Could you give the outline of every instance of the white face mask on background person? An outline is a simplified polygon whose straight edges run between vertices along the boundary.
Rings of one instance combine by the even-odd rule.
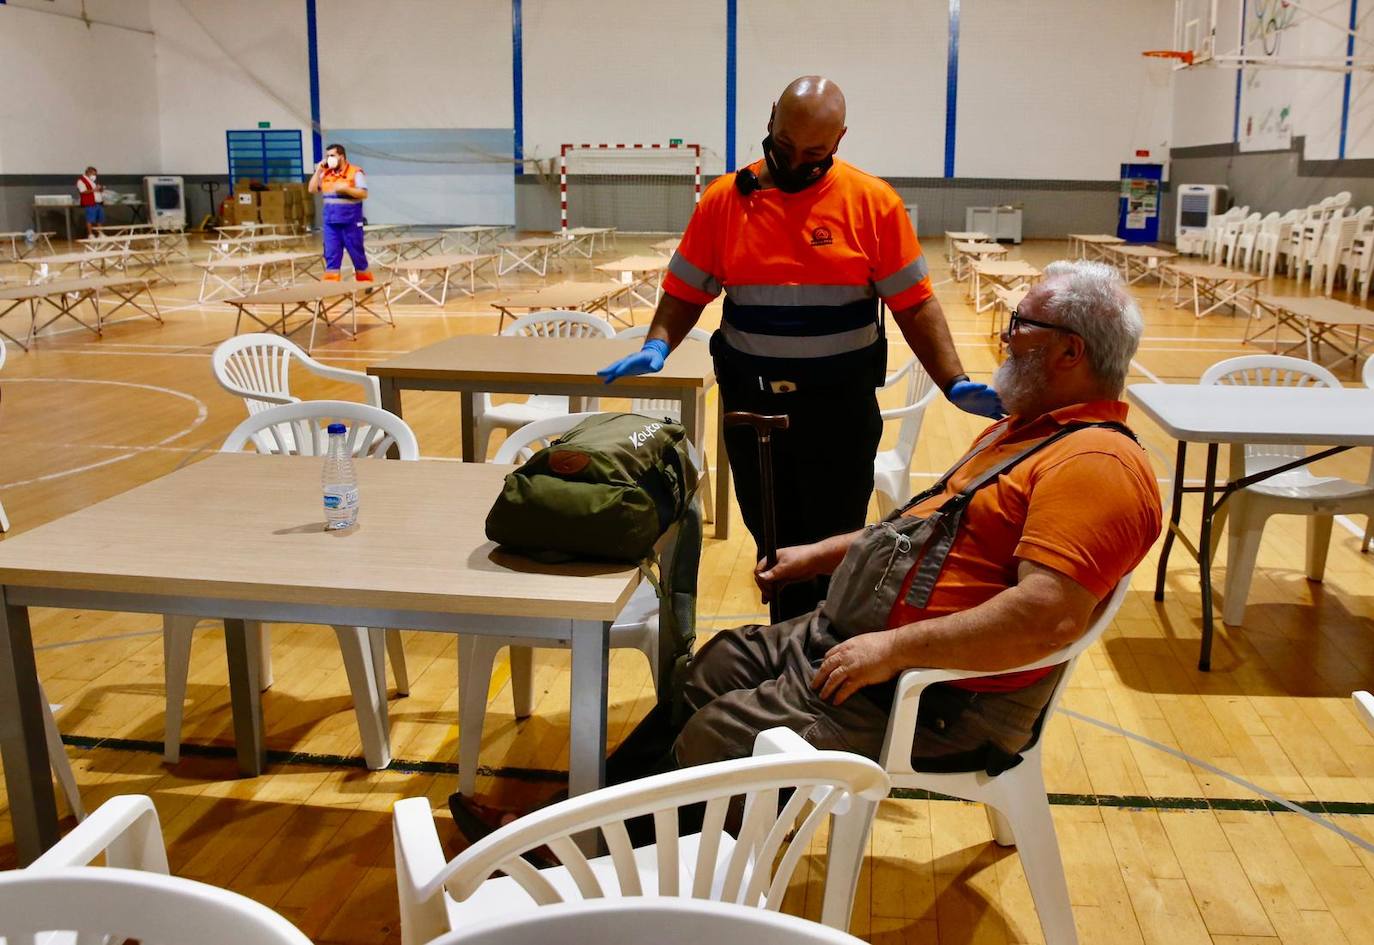
[[[331,169],[337,169],[339,162],[338,156],[334,155],[330,155],[326,157],[326,164]]]
[[[97,180],[97,174],[91,173],[87,175],[89,181],[94,182]]]

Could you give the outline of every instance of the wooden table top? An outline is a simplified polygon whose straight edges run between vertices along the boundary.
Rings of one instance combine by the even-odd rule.
[[[551,237],[530,237],[524,239],[513,241],[499,243],[498,245],[504,248],[524,248],[537,249],[561,244],[565,242],[563,239]]]
[[[595,266],[599,271],[612,272],[662,271],[669,265],[670,258],[666,256],[641,256],[626,257]]]
[[[277,252],[246,255],[220,259],[199,261],[194,264],[200,267],[210,269],[233,268],[250,268],[254,266],[288,262],[315,258],[320,254],[309,251],[296,251],[294,252]]]
[[[82,291],[96,291],[107,288],[140,285],[147,287],[149,279],[143,276],[128,276],[114,275],[85,279],[69,278],[28,285],[19,285],[0,288],[0,300],[15,301],[44,297]]]
[[[626,288],[624,284],[616,282],[581,282],[567,281],[541,288],[511,294],[491,302],[492,306],[498,308],[526,308],[571,309],[622,291]]]
[[[555,383],[584,384],[595,380],[596,371],[642,347],[642,339],[528,337],[504,335],[463,335],[450,338],[367,368],[367,374],[384,377],[515,382],[525,382],[533,379]],[[624,379],[606,388],[607,396],[614,396],[617,387],[632,383],[638,391],[653,388],[709,387],[714,381],[714,368],[706,344],[683,345],[666,360],[663,371]]]
[[[60,265],[125,258],[128,254],[122,251],[95,251],[91,252],[72,252],[42,256],[28,256],[18,261],[26,266],[35,267],[45,264]]]
[[[489,225],[469,225],[445,228],[442,232],[453,233],[482,233],[510,229],[510,226],[502,224],[491,224]]]
[[[434,254],[413,259],[396,261],[383,264],[386,268],[396,270],[418,271],[448,268],[452,266],[460,265],[497,258],[495,254]]]
[[[681,242],[680,238],[670,238],[651,245],[650,248],[659,252],[666,254],[672,254],[676,251]]]
[[[1204,263],[1172,262],[1164,264],[1164,268],[1186,277],[1208,281],[1234,281],[1238,283],[1251,283],[1264,281],[1266,276],[1233,269],[1223,266]]]
[[[990,240],[991,238],[989,234],[979,231],[945,231],[945,237],[950,240],[968,242],[981,242]]]
[[[236,246],[248,246],[271,242],[291,242],[305,239],[301,234],[276,233],[211,239],[208,243],[213,247]]]
[[[575,227],[568,230],[568,234],[577,236],[590,235],[596,235],[613,232],[618,228],[614,227],[587,227]]]
[[[1159,259],[1176,257],[1178,253],[1172,250],[1154,246],[1142,245],[1108,245],[1107,251],[1115,254],[1145,258],[1155,258]]]
[[[1009,252],[1008,248],[999,244],[993,243],[969,242],[960,241],[955,243],[955,249],[960,253],[967,255],[994,255],[1005,254]]]
[[[320,458],[222,453],[0,543],[0,583],[34,587],[397,609],[424,612],[614,620],[639,581],[638,568],[613,563],[545,565],[499,551],[484,536],[484,520],[511,465],[365,460],[357,463],[361,510],[357,528],[326,533],[320,494]]]
[[[973,264],[975,271],[984,276],[1003,277],[1037,277],[1042,275],[1042,271],[1022,260],[979,260]]]
[[[1104,244],[1121,244],[1126,242],[1126,240],[1118,236],[1107,234],[1081,234],[1071,233],[1066,235],[1071,239],[1089,243]]]
[[[240,306],[260,304],[270,305],[293,304],[315,301],[363,292],[370,292],[383,289],[388,283],[382,281],[364,282],[350,281],[332,281],[310,282],[226,300],[231,305]]]
[[[417,235],[410,235],[392,236],[371,241],[366,244],[369,249],[379,249],[403,246],[412,246],[432,242],[437,242],[443,239],[442,234],[419,234]]]
[[[1327,324],[1374,326],[1374,312],[1360,306],[1324,297],[1291,297],[1259,296],[1258,304],[1271,309],[1280,309],[1296,316]]]

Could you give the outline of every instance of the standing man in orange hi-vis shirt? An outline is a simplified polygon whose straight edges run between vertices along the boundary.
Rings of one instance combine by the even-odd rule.
[[[718,179],[705,191],[664,277],[663,294],[642,350],[598,372],[607,384],[622,376],[655,372],[723,288],[725,297],[721,327],[710,340],[717,380],[725,410],[789,415],[790,427],[774,435],[778,545],[810,543],[863,527],[873,486],[873,464],[883,427],[875,392],[885,378],[888,351],[879,299],[886,303],[907,342],[948,399],[963,410],[996,419],[1004,413],[994,390],[965,376],[932,284],[926,262],[901,198],[887,183],[833,157],[846,130],[844,97],[837,85],[817,75],[794,80],[774,105],[760,161]],[[758,542],[762,533],[761,485],[758,479],[757,446],[749,429],[730,429],[725,440],[744,522]],[[807,613],[825,596],[825,577],[786,587],[780,596],[784,617]]]
[[[358,281],[373,281],[364,247],[363,201],[368,197],[366,178],[361,168],[348,162],[345,149],[342,145],[332,144],[327,147],[325,159],[318,164],[308,184],[308,191],[323,193],[323,251],[325,262],[325,281],[339,281],[343,254],[346,249],[354,268],[354,278]]]

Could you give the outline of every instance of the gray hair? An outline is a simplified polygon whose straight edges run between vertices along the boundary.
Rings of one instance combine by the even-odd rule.
[[[1119,397],[1144,329],[1143,319],[1138,306],[1127,290],[1117,270],[1101,262],[1060,260],[1051,263],[1044,270],[1046,283],[1053,283],[1049,296],[1042,304],[1042,311],[1053,316],[1054,322],[1078,334],[1084,341],[1090,367],[1110,396]]]

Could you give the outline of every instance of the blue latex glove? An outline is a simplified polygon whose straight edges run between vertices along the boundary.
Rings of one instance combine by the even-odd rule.
[[[968,380],[961,380],[952,385],[946,394],[948,400],[961,410],[996,420],[1005,416],[1006,412],[996,391],[988,385]]]
[[[655,373],[662,369],[669,351],[668,343],[660,339],[652,339],[645,342],[640,351],[621,359],[596,373],[608,385],[620,377]]]

